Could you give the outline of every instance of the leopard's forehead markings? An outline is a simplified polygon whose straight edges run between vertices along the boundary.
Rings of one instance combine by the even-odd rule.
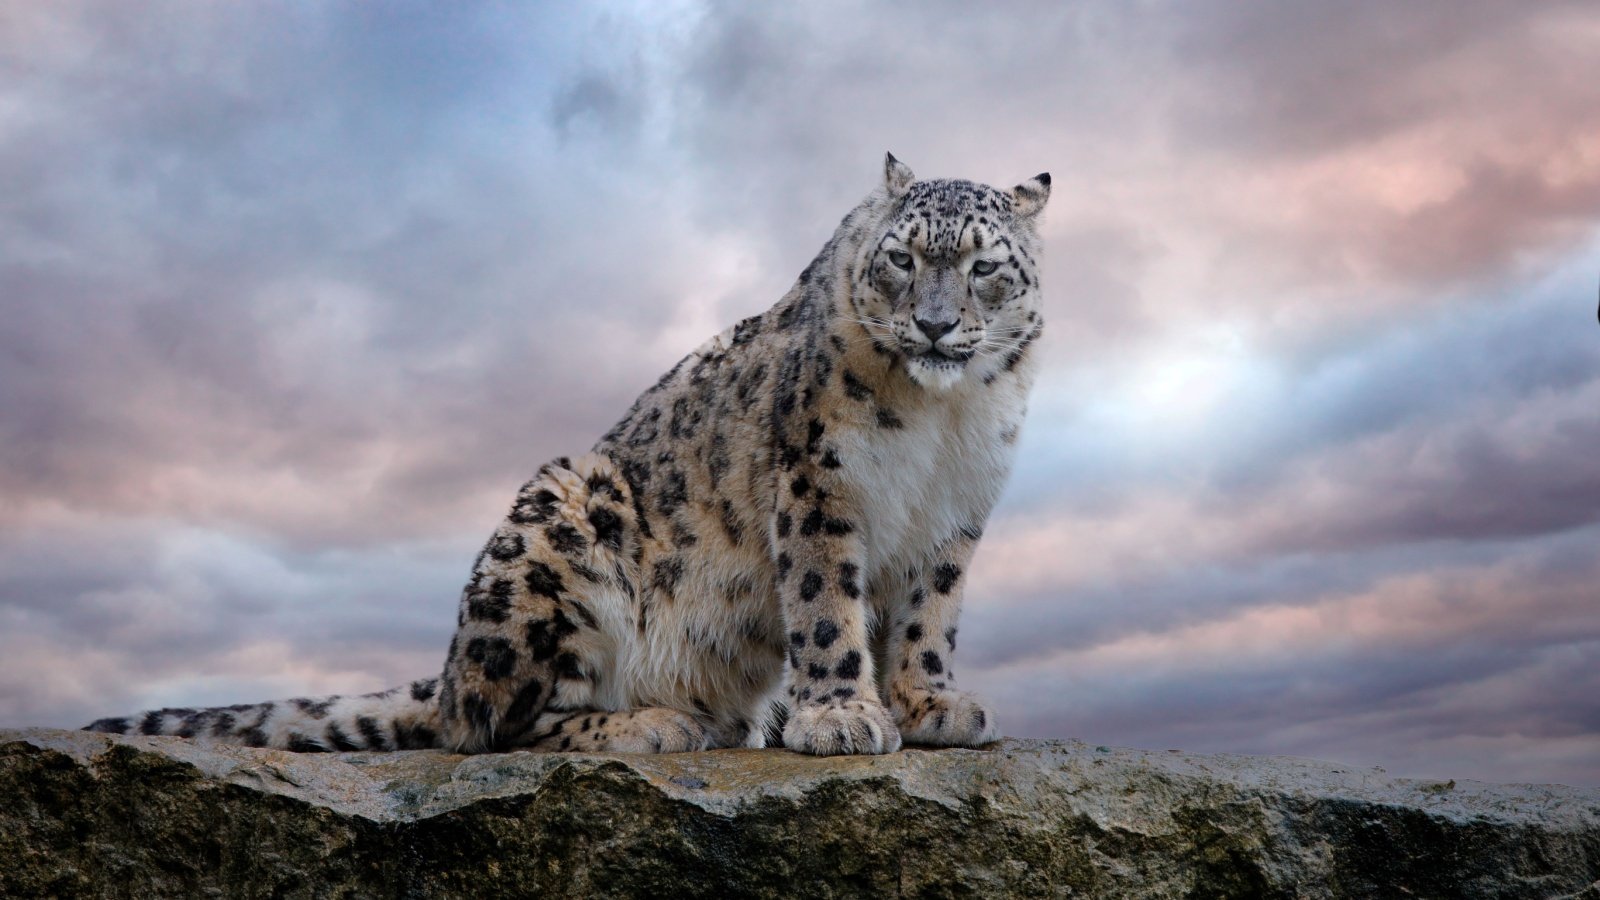
[[[948,179],[936,179],[913,182],[903,199],[903,209],[924,211],[930,215],[942,217],[958,216],[973,212],[985,212],[998,214],[1011,212],[1011,200],[1007,195],[991,187],[966,180]]]
[[[991,187],[964,180],[939,179],[915,182],[907,191],[891,232],[903,240],[919,242],[925,255],[933,257],[953,256],[962,250],[963,238],[969,235],[973,246],[981,247],[989,236],[997,236],[1001,230],[998,226],[1012,215],[1012,200],[1008,195]]]

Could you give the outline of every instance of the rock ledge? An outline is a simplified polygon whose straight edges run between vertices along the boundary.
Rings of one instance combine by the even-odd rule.
[[[664,756],[507,754],[466,757],[435,752],[316,754],[196,746],[185,740],[33,729],[0,732],[0,896],[647,896],[1540,897],[1600,898],[1600,790],[1549,786],[1416,781],[1304,759],[1192,755],[1105,748],[1072,741],[1005,741],[988,750],[909,750],[883,757],[808,758],[781,751],[734,750]]]

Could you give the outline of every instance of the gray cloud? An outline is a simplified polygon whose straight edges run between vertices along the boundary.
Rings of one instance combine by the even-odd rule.
[[[681,288],[695,280],[670,213],[676,198],[651,187],[652,170],[556,149],[543,108],[571,94],[511,50],[516,23],[486,23],[471,15],[443,23],[360,12],[361,22],[303,21],[240,7],[154,29],[120,15],[66,17],[75,54],[19,67],[10,92],[21,106],[42,111],[0,150],[9,224],[0,299],[10,325],[0,343],[0,401],[9,447],[0,482],[15,500],[128,513],[167,510],[188,517],[290,530],[311,541],[372,539],[483,515],[482,493],[502,494],[545,458],[586,446],[682,349],[640,353],[637,338],[672,323]],[[295,512],[270,503],[288,480],[315,494],[338,482],[327,506]],[[532,28],[527,53],[561,38]],[[524,149],[493,146],[521,136]],[[198,483],[173,484],[198,469]]]
[[[1104,634],[1076,643],[1084,649],[1053,661],[977,660],[967,679],[1006,699],[1000,711],[1016,733],[1085,735],[1096,741],[1325,756],[1336,746],[1345,761],[1387,766],[1397,773],[1437,777],[1503,778],[1514,767],[1522,777],[1592,783],[1597,774],[1595,676],[1600,658],[1600,624],[1592,614],[1594,528],[1550,544],[1525,543],[1476,562],[1443,564],[1413,557],[1412,568],[1351,588],[1329,578],[1320,598],[1282,596],[1276,604],[1160,619],[1110,637]],[[1116,597],[1064,597],[1067,604],[1115,603]]]
[[[0,717],[13,724],[80,725],[110,709],[203,702],[237,702],[237,697],[374,689],[437,670],[452,626],[464,559],[470,561],[477,538],[392,543],[366,551],[299,550],[221,531],[153,522],[72,518],[34,525],[24,534],[11,534],[0,557],[0,651],[9,663],[0,669]]]
[[[1276,154],[1318,155],[1371,141],[1473,108],[1499,116],[1518,113],[1501,105],[1508,98],[1575,111],[1580,87],[1558,76],[1576,47],[1553,33],[1593,23],[1594,9],[1576,0],[1552,0],[1509,6],[1488,0],[1454,3],[1417,3],[1400,6],[1365,0],[1334,8],[1307,0],[1276,4],[1226,3],[1182,20],[1174,39],[1175,57],[1191,74],[1214,80],[1221,103],[1184,109],[1191,126],[1215,143]],[[1534,97],[1523,90],[1530,79],[1559,87]]]
[[[590,125],[608,136],[628,137],[639,128],[641,112],[639,99],[618,84],[616,80],[599,73],[588,73],[567,84],[554,99],[550,113],[552,125],[559,134],[566,136],[582,124]]]

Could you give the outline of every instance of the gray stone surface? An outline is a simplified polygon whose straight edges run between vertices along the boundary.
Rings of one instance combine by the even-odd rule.
[[[1006,741],[989,750],[909,750],[885,757],[809,758],[775,750],[736,750],[662,756],[509,754],[466,757],[436,752],[317,754],[196,746],[184,740],[33,729],[0,733],[0,896],[597,897],[609,896],[1560,897],[1600,899],[1600,790],[1555,786],[1416,781],[1304,759],[1193,755],[1105,748],[1072,741]]]

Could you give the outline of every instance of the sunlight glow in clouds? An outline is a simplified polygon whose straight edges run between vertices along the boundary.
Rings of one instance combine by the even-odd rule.
[[[1255,381],[1265,377],[1260,360],[1251,357],[1237,329],[1217,326],[1144,347],[1131,365],[1113,377],[1095,406],[1098,417],[1126,422],[1124,438],[1131,445],[1143,440],[1179,440],[1210,419],[1223,402],[1253,391]]]

